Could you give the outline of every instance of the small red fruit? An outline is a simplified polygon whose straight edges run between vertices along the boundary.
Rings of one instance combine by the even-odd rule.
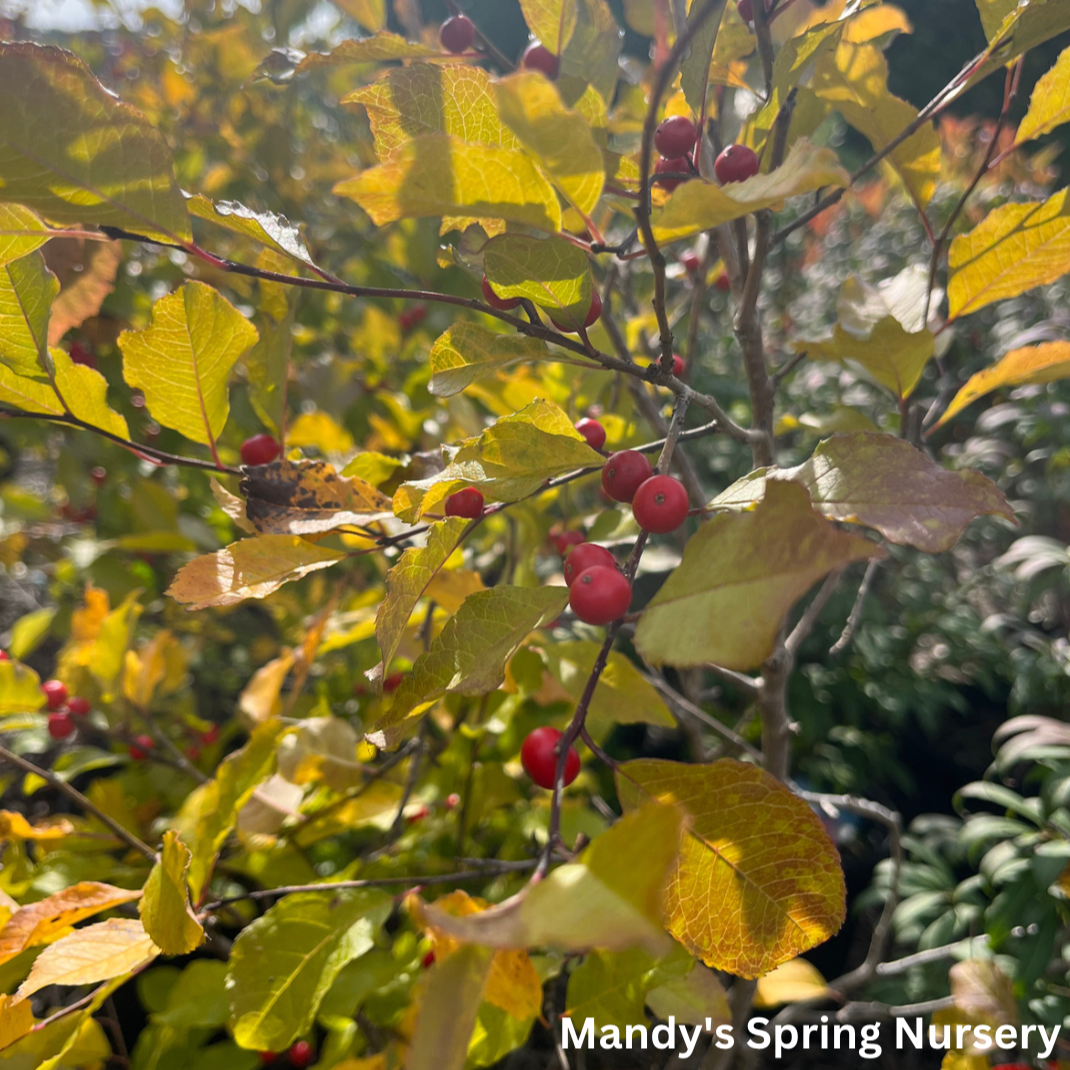
[[[577,617],[583,622],[594,625],[604,625],[616,620],[626,613],[631,603],[632,587],[627,578],[616,567],[594,566],[581,573],[570,588],[570,606]]]
[[[617,502],[630,503],[641,484],[651,477],[653,473],[649,460],[643,453],[633,450],[626,450],[611,454],[602,470],[602,485],[607,494]]]
[[[683,373],[686,365],[682,357],[674,353],[673,358],[673,376],[680,377]]]
[[[521,57],[520,64],[524,69],[539,71],[552,81],[557,79],[560,67],[559,58],[539,42],[535,41],[527,47]]]
[[[663,120],[656,129],[654,137],[654,145],[658,153],[665,158],[684,157],[693,150],[698,138],[697,128],[688,116],[678,115]]]
[[[69,354],[72,363],[88,367],[97,371],[98,363],[94,353],[85,346],[77,342],[75,342],[70,345]]]
[[[107,472],[105,468],[101,466],[96,466],[92,468],[90,475],[92,480],[97,486],[101,486],[106,482],[107,476]]]
[[[677,158],[664,158],[658,161],[654,168],[655,176],[659,176],[663,174],[686,175],[690,173],[690,165],[687,157],[679,157]],[[686,178],[676,178],[666,179],[655,177],[654,181],[666,191],[670,192],[687,180]]]
[[[0,662],[6,661],[10,661],[10,657],[8,653],[0,648]]]
[[[74,696],[69,699],[67,706],[70,713],[76,716],[86,716],[90,712],[91,706],[89,700],[81,696]]]
[[[593,449],[600,450],[606,441],[606,432],[604,427],[599,421],[589,418],[583,418],[576,423],[575,427]]]
[[[408,333],[426,318],[428,311],[427,306],[421,303],[400,313],[398,317],[398,323],[404,333]]]
[[[47,709],[54,710],[58,709],[66,704],[68,697],[68,690],[64,684],[60,681],[55,679],[51,679],[42,684],[41,688],[46,698]]]
[[[725,148],[717,158],[714,165],[715,174],[721,185],[742,182],[758,174],[759,170],[759,159],[752,149],[744,145],[734,144]]]
[[[265,1051],[258,1052],[262,1065],[268,1065],[274,1062],[276,1057],[276,1053]]]
[[[642,484],[637,491],[632,503],[633,516],[643,530],[653,534],[663,534],[676,530],[687,518],[689,507],[687,491],[679,481],[669,475],[656,475]]]
[[[583,329],[589,328],[600,318],[602,310],[602,302],[600,296],[596,290],[592,295],[592,301],[583,325]],[[579,329],[572,323],[563,323],[551,316],[551,320],[556,328],[563,333],[575,333]]]
[[[503,298],[498,296],[492,288],[485,274],[482,279],[481,287],[484,298],[488,305],[500,311],[508,311],[517,308],[521,302],[520,298]]]
[[[699,272],[701,265],[701,259],[696,253],[690,251],[681,255],[680,260],[681,264],[689,274],[695,275]]]
[[[134,737],[133,743],[129,748],[130,757],[136,761],[142,761],[148,758],[149,754],[155,747],[155,742],[149,735],[141,734]]]
[[[281,448],[279,442],[269,434],[263,433],[250,437],[244,441],[240,449],[242,463],[247,466],[257,466],[269,464],[281,454]]]
[[[431,814],[431,810],[427,806],[422,806],[406,818],[407,822],[410,826],[421,822]]]
[[[715,288],[721,292],[728,292],[730,289],[730,280],[727,272],[722,271],[715,281]]]
[[[404,673],[396,673],[389,676],[384,680],[383,687],[384,692],[391,693],[395,691],[400,687],[405,675]]]
[[[200,733],[200,739],[202,744],[207,745],[211,745],[217,742],[220,737],[220,729],[216,724]]]
[[[566,585],[571,586],[580,575],[588,569],[597,566],[615,568],[616,562],[610,551],[603,547],[592,543],[585,543],[574,548],[566,555],[563,570]]]
[[[566,531],[551,532],[550,539],[552,545],[559,555],[564,556],[569,552],[570,548],[578,546],[586,542],[586,536],[582,531],[576,530],[564,530]]]
[[[468,50],[474,44],[476,33],[475,27],[470,19],[463,15],[457,15],[447,19],[441,26],[439,36],[442,47],[451,54],[461,54]]]
[[[63,740],[70,736],[75,730],[75,722],[68,712],[61,711],[50,713],[48,719],[47,726],[49,734],[54,740]]]
[[[549,726],[544,726],[531,731],[521,747],[521,762],[528,775],[537,786],[547,789],[554,789],[558,759],[556,748],[562,736],[561,731]],[[570,747],[566,758],[563,781],[563,786],[568,786],[574,781],[580,770],[580,758],[575,749]]]
[[[430,950],[422,957],[421,964],[424,970],[429,969],[436,963],[436,958],[434,950]]]
[[[445,803],[447,811],[455,809],[460,804],[461,800],[460,795],[456,793],[450,793],[447,797]]]
[[[484,498],[481,492],[474,488],[469,487],[451,495],[446,500],[445,512],[447,516],[474,519],[479,517],[483,514],[484,504]]]
[[[753,0],[737,0],[737,10],[742,20],[749,25],[753,25]],[[768,15],[774,4],[774,0],[765,0],[765,10]]]

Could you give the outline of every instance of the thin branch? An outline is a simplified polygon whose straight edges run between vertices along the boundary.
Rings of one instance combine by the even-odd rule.
[[[843,569],[838,569],[830,573],[821,588],[809,604],[798,622],[786,640],[786,647],[792,658],[796,657],[801,646],[813,631],[821,614],[839,583]]]
[[[929,949],[898,959],[877,964],[875,973],[879,976],[894,976],[904,973],[917,966],[958,957],[960,954],[971,956],[988,947],[990,942],[986,933],[981,935],[957,941],[951,944]]]
[[[751,757],[759,765],[763,764],[763,755],[760,751],[732,729],[719,721],[674,689],[661,677],[652,673],[644,673],[645,678],[670,702],[670,712],[673,706],[710,728]],[[757,694],[757,681],[739,674],[741,685],[743,680],[748,681],[752,694]]]
[[[849,617],[841,635],[829,650],[829,656],[836,656],[843,652],[851,644],[861,621],[865,602],[882,559],[873,557],[869,562]]]

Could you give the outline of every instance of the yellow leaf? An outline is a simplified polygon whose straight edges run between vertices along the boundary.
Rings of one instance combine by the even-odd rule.
[[[41,708],[45,703],[45,697],[41,690],[39,677],[33,669],[16,660],[0,661],[0,716],[18,713],[33,712]]]
[[[17,375],[37,380],[46,380],[48,371],[48,325],[51,306],[59,291],[59,283],[55,275],[47,269],[42,253],[36,252],[4,265],[0,270],[0,363]]]
[[[143,608],[138,602],[140,591],[135,590],[128,595],[121,605],[107,614],[101,623],[99,632],[90,650],[87,667],[108,695],[112,685],[124,667],[126,651],[133,637],[133,632]]]
[[[50,228],[45,224],[32,212],[17,204],[0,204],[0,265],[5,265],[26,256],[42,246],[49,240]]]
[[[263,723],[278,715],[281,708],[280,691],[294,664],[295,659],[292,650],[285,650],[280,656],[260,667],[254,674],[240,695],[238,702],[238,708],[247,727]]]
[[[76,930],[45,949],[36,959],[29,975],[17,991],[18,998],[24,998],[49,985],[75,986],[98,983],[120,977],[146,965],[160,954],[160,950],[146,933],[140,919],[114,918]]]
[[[364,38],[351,38],[341,41],[330,53],[309,53],[296,66],[297,73],[318,68],[349,64],[381,63],[394,60],[407,59],[436,60],[448,63],[457,63],[454,55],[441,52],[417,42],[410,41],[386,29]]]
[[[138,331],[123,331],[117,342],[123,354],[124,378],[129,386],[143,390],[149,411],[158,422],[184,435],[191,441],[213,446],[224,428],[229,412],[229,376],[234,363],[258,341],[257,329],[217,291],[202,282],[187,282],[174,292],[159,299],[153,306],[151,327]]]
[[[140,653],[127,651],[124,668],[123,692],[126,698],[140,709],[149,709],[156,689],[163,685],[164,690],[173,691],[184,679],[186,662],[184,651],[173,633],[163,628],[141,647]]]
[[[821,823],[809,806],[773,777],[752,765],[724,759],[708,765],[691,765],[659,760],[638,760],[619,765],[616,776],[619,797],[627,812],[655,800],[680,807],[687,816],[680,857],[664,898],[668,929],[674,937],[709,966],[744,977],[756,977],[832,936],[845,917],[845,888],[838,855]]]
[[[7,646],[8,653],[14,658],[21,659],[27,657],[34,651],[47,635],[50,627],[58,612],[55,607],[46,607],[41,609],[32,611],[19,618],[12,627],[10,640]]]
[[[33,825],[21,814],[5,810],[0,810],[0,843],[7,841],[24,841],[39,842],[62,839],[72,834],[75,830],[70,821],[58,816]]]
[[[569,43],[575,31],[577,22],[577,0],[520,0],[521,9],[531,34],[556,56],[560,56]]]
[[[972,231],[954,238],[949,251],[949,319],[953,320],[1002,299],[1016,296],[1038,286],[1055,281],[1070,270],[1070,207],[1067,203],[1068,189],[1062,189],[1043,203],[1009,203],[996,208]]]
[[[583,324],[591,307],[593,283],[588,256],[579,248],[559,237],[537,238],[522,235],[506,234],[489,240],[484,250],[484,268],[487,277],[501,298],[526,298],[549,310],[556,320],[577,327]]]
[[[451,614],[457,611],[469,595],[485,590],[486,586],[478,572],[461,568],[447,568],[437,573],[431,580],[426,589],[426,597],[447,613]]]
[[[580,99],[589,85],[606,103],[612,102],[619,72],[619,60],[623,47],[623,36],[606,0],[577,0],[577,19],[575,31],[560,58],[560,73],[557,84],[565,103],[570,106]]]
[[[431,377],[430,392],[437,397],[448,397],[460,392],[478,379],[520,362],[555,359],[548,346],[540,340],[516,334],[500,334],[474,323],[460,322],[455,324],[436,340],[430,353]]]
[[[795,958],[783,963],[758,980],[754,1003],[758,1008],[770,1008],[785,1004],[825,998],[830,994],[826,981],[817,969],[805,959]]]
[[[137,907],[146,932],[162,953],[174,956],[191,953],[205,940],[204,930],[191,909],[186,875],[190,867],[191,853],[173,829],[164,833],[161,851],[145,885],[143,896]]]
[[[993,42],[1008,16],[1015,12],[1018,6],[1018,0],[975,0],[987,41]]]
[[[30,1002],[5,995],[0,995],[0,1050],[6,1048],[28,1033],[34,1027],[34,1019]]]
[[[62,289],[52,304],[48,330],[48,345],[56,345],[70,329],[81,326],[85,321],[98,314],[106,297],[115,290],[114,283],[122,257],[122,243],[63,239],[52,243],[45,252],[46,261],[59,278]],[[76,255],[72,262],[69,256],[60,264],[61,251],[70,247]]]
[[[360,784],[366,779],[367,769],[358,759],[359,736],[349,722],[337,717],[316,717],[302,720],[294,731],[290,732],[280,740],[278,750],[278,768],[280,774],[295,785],[321,784],[336,792],[343,792]]]
[[[53,347],[50,354],[54,369],[56,388],[68,411],[90,426],[99,428],[124,440],[129,440],[129,432],[125,418],[108,407],[106,397],[109,383],[100,372],[87,366],[74,363],[64,349]],[[44,408],[39,411],[55,411],[48,408]]]
[[[671,1014],[679,1021],[702,1026],[711,1019],[715,1023],[731,1022],[731,1013],[728,1007],[726,993],[714,972],[696,962],[690,972],[682,978],[668,980],[647,992],[646,1003],[657,1016],[665,1021]]]
[[[321,410],[301,413],[287,431],[287,447],[314,447],[322,453],[347,453],[355,447],[352,435],[335,421],[329,414]]]
[[[335,4],[363,27],[370,31],[375,32],[383,29],[387,20],[387,11],[386,0],[334,0]]]
[[[1027,114],[1019,126],[1016,137],[1016,143],[1021,144],[1047,134],[1070,119],[1070,48],[1066,48],[1060,55],[1055,65],[1039,79],[1034,88]]]

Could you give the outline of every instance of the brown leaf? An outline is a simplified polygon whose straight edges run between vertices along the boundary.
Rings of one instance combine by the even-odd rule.
[[[44,252],[46,262],[61,282],[61,291],[52,305],[48,329],[48,345],[56,345],[69,329],[81,326],[85,321],[98,314],[106,297],[113,292],[115,279],[122,256],[121,242],[88,242],[82,239],[57,239],[47,245]]]

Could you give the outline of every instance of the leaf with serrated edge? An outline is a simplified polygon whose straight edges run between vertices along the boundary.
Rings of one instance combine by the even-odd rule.
[[[191,239],[188,215],[173,172],[171,153],[158,129],[135,109],[121,103],[96,80],[84,62],[67,51],[55,47],[21,43],[0,45],[0,199],[22,204],[54,223],[108,225],[167,241],[184,242]]]
[[[577,22],[577,0],[520,0],[520,6],[531,34],[556,56],[560,56],[568,45],[575,31]]]
[[[588,257],[581,249],[556,236],[542,239],[520,235],[506,234],[492,239],[484,249],[484,270],[496,293],[503,298],[526,298],[549,310],[558,321],[578,327],[584,323],[592,302],[593,282]]]
[[[1056,64],[1035,84],[1027,114],[1019,125],[1015,141],[1019,145],[1044,135],[1070,120],[1070,47],[1060,54]]]
[[[99,313],[104,301],[115,289],[115,280],[122,257],[121,242],[87,242],[83,244],[82,253],[67,275],[61,275],[61,291],[52,304],[48,327],[48,345],[56,345],[70,329],[80,326]],[[46,260],[55,267],[51,254],[57,243],[46,250]]]
[[[831,571],[856,561],[881,556],[881,549],[868,540],[842,532],[813,510],[806,490],[796,484],[773,481],[766,488],[765,496],[752,513],[715,515],[689,540],[681,563],[645,608],[635,635],[635,644],[649,664],[685,667],[712,663],[743,671],[758,667],[772,654],[780,625],[793,604],[816,582]]]
[[[406,675],[394,696],[393,704],[367,738],[377,746],[392,748],[415,729],[419,716],[431,702],[445,694],[482,695],[496,690],[504,680],[506,664],[530,632],[552,620],[561,613],[568,601],[567,587],[520,588],[502,585],[470,595],[415,664],[412,673]]]
[[[160,950],[146,933],[140,919],[114,918],[76,930],[45,949],[36,959],[29,975],[16,994],[23,999],[49,985],[75,986],[99,983],[125,975],[148,964],[160,954]]]
[[[458,322],[440,336],[433,345],[430,356],[431,377],[430,392],[437,397],[449,397],[459,393],[479,379],[520,362],[554,359],[554,355],[544,341],[516,334],[500,334],[474,323]]]
[[[191,214],[253,240],[284,255],[291,260],[308,267],[313,267],[313,261],[298,229],[283,216],[268,212],[257,212],[238,202],[226,201],[213,202],[203,195],[195,195],[187,200],[187,208]]]
[[[0,267],[0,363],[17,375],[43,381],[48,376],[48,325],[51,306],[60,289],[56,276],[46,268],[43,254],[36,252]]]
[[[217,552],[197,558],[180,569],[167,591],[168,595],[192,611],[215,606],[233,605],[250,598],[265,598],[284,584],[344,560],[346,554],[320,547],[298,536],[284,535],[268,535],[238,541]]]
[[[50,354],[55,376],[56,386],[70,413],[88,425],[108,432],[123,440],[129,441],[129,432],[125,418],[107,406],[108,381],[99,371],[84,365],[75,364],[66,351],[57,347],[52,347]]]
[[[164,954],[175,956],[191,953],[205,940],[204,928],[192,913],[186,877],[192,854],[173,829],[163,834],[161,851],[145,885],[143,896],[138,905],[139,913],[147,933]]]
[[[451,63],[456,63],[456,56],[436,50],[420,43],[409,41],[399,35],[384,30],[366,38],[353,38],[342,41],[330,53],[309,53],[297,64],[296,73],[319,68],[350,64],[378,63],[406,59],[439,60]]]
[[[0,265],[4,265],[28,255],[46,243],[51,235],[51,229],[32,212],[21,205],[0,203]]]
[[[333,893],[298,893],[287,896],[244,929],[233,944],[225,982],[230,1002],[230,1025],[235,1039],[242,1048],[281,1051],[311,1027],[317,1008],[344,965],[373,948],[376,935],[391,910],[390,896],[378,890],[363,889]]]
[[[667,926],[673,936],[708,965],[742,977],[754,978],[831,937],[839,928],[845,917],[845,885],[838,855],[815,812],[801,799],[764,770],[726,758],[705,766],[646,759],[621,764],[616,771],[617,792],[626,812],[656,800],[681,808],[688,816],[678,863],[665,895]]]
[[[783,165],[769,174],[760,174],[743,182],[723,186],[697,179],[685,182],[674,191],[663,207],[654,211],[652,221],[655,239],[660,243],[676,241],[764,209],[774,207],[789,197],[827,187],[846,187],[850,179],[832,150],[817,148],[806,139],[798,139]]]
[[[1009,298],[1054,281],[1070,271],[1070,205],[1067,200],[1070,190],[1064,188],[1043,203],[1007,203],[996,208],[973,230],[954,239],[949,250],[949,319],[956,319],[1002,299]]]

